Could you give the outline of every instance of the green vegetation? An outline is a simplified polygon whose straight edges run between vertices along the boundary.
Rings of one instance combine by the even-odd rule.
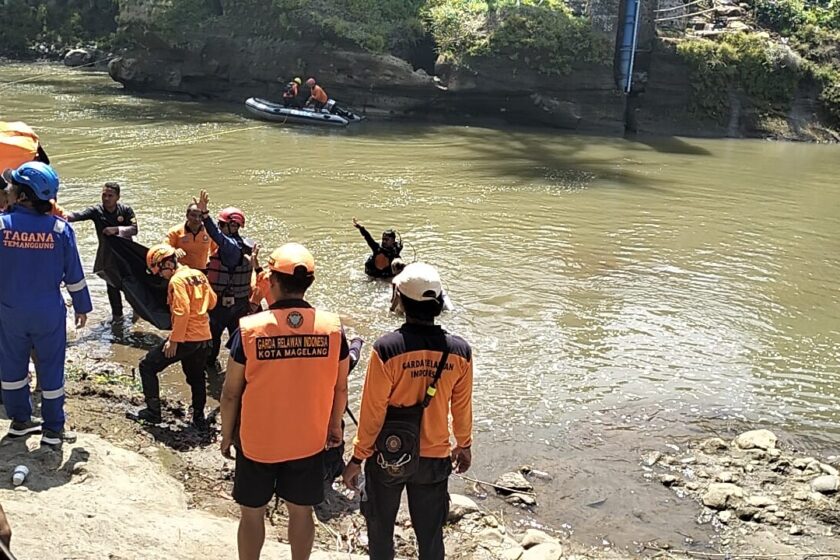
[[[760,111],[786,110],[793,97],[802,73],[797,57],[787,49],[759,34],[730,34],[717,41],[698,39],[683,41],[678,46],[678,51],[692,66],[693,108],[698,112],[719,119],[728,114],[730,92],[734,90],[747,94]]]
[[[15,56],[25,54],[32,45],[40,43],[59,46],[72,46],[97,42],[106,46],[112,39],[117,27],[116,20],[118,9],[116,0],[66,0],[62,1],[28,0],[2,0],[0,4],[0,54],[6,54]]]
[[[835,124],[840,125],[840,0],[810,2],[801,0],[752,0],[752,14],[757,24],[774,34],[770,39],[766,33],[742,34],[728,34],[717,40],[691,39],[681,42],[676,49],[689,63],[692,69],[693,109],[697,112],[713,118],[722,118],[728,114],[730,91],[746,93],[758,110],[765,113],[788,110],[799,85],[816,88],[826,116]],[[782,37],[788,46],[784,45],[778,36]]]
[[[491,54],[504,55],[513,60],[521,58],[544,74],[555,75],[569,74],[573,62],[609,63],[613,56],[611,40],[593,31],[588,19],[573,15],[565,3],[558,0],[489,0],[431,0],[424,11],[427,24],[441,54],[455,61],[462,62],[472,56]]]

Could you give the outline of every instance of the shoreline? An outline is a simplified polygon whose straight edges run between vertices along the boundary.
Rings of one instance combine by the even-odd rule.
[[[742,448],[738,437],[731,444],[707,434],[663,451],[647,451],[635,467],[650,494],[666,491],[671,497],[662,510],[649,513],[668,518],[676,508],[691,507],[698,525],[705,525],[710,536],[707,542],[686,537],[683,548],[668,539],[635,541],[633,547],[618,547],[605,535],[600,547],[566,527],[551,527],[539,522],[540,505],[519,510],[495,494],[491,486],[475,483],[454,499],[452,519],[445,532],[449,558],[557,559],[556,550],[561,550],[564,558],[622,559],[643,557],[698,558],[752,555],[769,558],[808,551],[840,549],[840,535],[833,535],[832,524],[840,519],[840,494],[801,493],[814,473],[805,469],[821,468],[830,476],[837,468],[809,457],[798,457],[777,448],[775,434],[768,449]],[[47,466],[33,480],[45,489],[78,487],[79,504],[61,506],[79,516],[86,510],[86,481],[110,476],[99,472],[95,457],[80,456],[79,448],[116,449],[130,462],[144,461],[141,480],[125,480],[132,487],[146,483],[142,477],[164,476],[173,486],[166,490],[186,513],[194,510],[224,526],[235,543],[234,533],[229,527],[237,520],[237,509],[230,495],[234,466],[220,457],[216,444],[217,412],[209,414],[210,433],[199,433],[187,425],[186,404],[173,397],[164,398],[165,426],[145,426],[125,418],[127,408],[140,405],[141,399],[128,365],[83,357],[72,348],[68,353],[68,423],[81,434],[77,444],[65,446],[63,463],[31,452],[35,462]],[[328,491],[326,503],[317,508],[316,549],[337,554],[365,554],[365,527],[354,496],[336,484]],[[9,480],[0,481],[0,496],[14,529],[22,525],[14,517],[29,510],[26,491],[12,490]],[[398,556],[412,557],[413,537],[403,504],[396,531]],[[540,504],[558,498],[550,493],[547,482],[555,474],[534,471],[525,477]],[[709,505],[707,497],[712,485],[732,486],[733,481],[743,485],[742,495]],[[286,530],[284,508],[272,508],[268,540],[281,542]],[[785,490],[759,504],[753,493],[772,494],[766,487],[772,482]],[[5,453],[0,468],[11,471],[21,454]],[[792,471],[783,486],[778,480],[779,464]],[[766,476],[750,483],[751,473],[765,471]],[[605,499],[588,504],[590,508],[600,508]],[[20,443],[4,442],[3,447],[11,450]],[[531,514],[517,520],[516,510]],[[840,467],[840,457],[832,457],[834,464]]]

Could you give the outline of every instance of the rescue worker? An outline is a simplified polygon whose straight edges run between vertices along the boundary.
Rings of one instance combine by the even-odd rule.
[[[302,83],[301,78],[295,77],[294,79],[286,84],[282,93],[283,105],[286,107],[300,108],[301,106],[299,95],[300,87]]]
[[[326,105],[329,99],[323,88],[317,84],[315,78],[310,78],[306,81],[306,85],[310,88],[310,95],[305,105],[310,106],[319,111]]]
[[[0,258],[4,271],[0,276],[0,377],[4,405],[8,416],[12,421],[8,435],[16,437],[42,432],[41,444],[58,448],[65,439],[72,439],[72,434],[64,432],[64,364],[66,344],[66,307],[59,287],[64,283],[72,299],[76,328],[82,328],[92,307],[73,230],[64,220],[50,215],[59,187],[59,177],[51,167],[41,162],[29,162],[6,174],[14,205],[7,213],[0,215]],[[42,408],[43,426],[32,421],[32,405],[30,397],[29,360],[33,348],[38,357],[39,382],[42,389]]]
[[[122,295],[119,288],[120,284],[119,270],[114,263],[112,252],[107,245],[104,238],[108,236],[118,236],[130,239],[138,234],[138,229],[135,214],[132,208],[119,202],[121,194],[121,187],[119,183],[113,182],[107,182],[103,187],[101,195],[101,204],[96,205],[79,212],[74,212],[67,215],[67,222],[93,221],[99,244],[94,264],[93,272],[105,280],[107,287],[107,293],[114,321],[121,319],[123,315]]]
[[[399,257],[403,247],[401,241],[397,241],[397,235],[396,231],[391,229],[383,231],[381,240],[381,244],[376,242],[367,230],[353,217],[353,224],[360,232],[370,248],[372,253],[365,262],[365,273],[370,276],[376,278],[388,278],[394,276],[395,272],[392,268],[392,262]]]
[[[292,557],[297,560],[309,559],[314,539],[313,507],[324,500],[324,449],[336,447],[343,443],[342,419],[347,403],[347,379],[349,364],[349,350],[339,316],[313,308],[304,298],[315,277],[315,262],[309,251],[300,244],[288,243],[275,250],[268,260],[272,296],[275,301],[269,310],[243,318],[231,341],[231,353],[221,399],[222,430],[221,453],[229,460],[238,425],[233,497],[242,509],[238,537],[239,560],[259,559],[265,536],[264,522],[266,506],[275,495],[285,501],[289,512],[288,536]]]
[[[185,223],[171,228],[168,233],[166,242],[175,249],[180,264],[206,273],[210,254],[217,248],[204,227],[201,212],[196,204],[192,203],[187,207]]]
[[[151,272],[168,280],[168,301],[172,316],[172,329],[168,338],[157,347],[149,351],[141,361],[139,367],[146,407],[138,412],[137,419],[156,424],[162,422],[162,418],[158,374],[174,363],[181,362],[181,366],[192,392],[192,424],[199,429],[207,427],[204,412],[206,401],[206,384],[205,363],[211,347],[211,338],[208,313],[216,304],[217,298],[204,274],[187,266],[179,264],[175,249],[167,244],[160,244],[149,248],[146,260],[148,268]]]
[[[408,264],[394,280],[407,320],[397,331],[381,336],[374,344],[367,369],[353,454],[343,474],[344,484],[358,491],[359,476],[364,462],[366,501],[361,501],[361,510],[366,520],[371,560],[390,560],[394,558],[393,531],[403,489],[407,488],[409,509],[421,560],[442,560],[445,556],[442,529],[447,517],[449,500],[447,482],[454,465],[456,472],[463,473],[470,467],[472,436],[472,349],[463,338],[448,333],[434,323],[443,308],[441,280],[435,268],[425,263]],[[382,462],[384,447],[400,448],[403,443],[388,436],[383,447],[377,442],[381,431],[388,435],[386,415],[394,407],[414,407],[423,406],[416,433],[419,437],[419,458],[415,464],[416,471],[407,478],[399,478],[401,466]],[[451,435],[456,443],[450,450]],[[452,435],[448,426],[451,413]]]
[[[212,339],[212,347],[207,359],[207,367],[212,370],[219,370],[217,361],[221,347],[221,338],[226,329],[230,337],[238,327],[239,320],[250,312],[250,298],[254,272],[251,258],[254,248],[254,243],[239,236],[240,228],[245,227],[245,215],[240,209],[231,207],[223,209],[218,215],[218,226],[210,217],[207,208],[209,197],[206,191],[201,191],[196,204],[201,213],[205,229],[217,246],[209,260],[207,276],[211,286],[219,298],[219,303],[210,314],[210,324]]]

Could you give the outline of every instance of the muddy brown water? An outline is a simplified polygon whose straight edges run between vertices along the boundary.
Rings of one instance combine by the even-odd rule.
[[[538,483],[537,519],[571,531],[584,543],[626,545],[656,537],[674,544],[708,538],[709,527],[695,525],[696,507],[643,480],[638,462],[644,451],[716,432],[727,436],[747,425],[773,426],[789,445],[831,454],[840,450],[840,290],[840,146],[672,138],[631,140],[562,134],[549,130],[522,130],[368,122],[343,131],[269,125],[246,118],[238,108],[128,95],[105,75],[42,65],[0,64],[0,119],[26,121],[38,130],[62,178],[61,205],[73,210],[97,202],[102,182],[118,180],[138,216],[141,242],[154,243],[182,219],[184,207],[202,187],[210,192],[213,208],[237,204],[247,213],[247,234],[270,248],[291,239],[307,244],[316,256],[319,276],[310,300],[342,314],[349,331],[369,341],[400,323],[388,312],[389,286],[366,279],[361,268],[368,250],[350,221],[356,215],[375,234],[387,227],[399,228],[406,243],[405,256],[438,265],[456,308],[441,322],[473,343],[475,354],[475,475],[485,479],[528,462],[555,475],[551,483]],[[96,307],[91,323],[72,340],[91,356],[134,363],[159,334],[143,323],[111,328],[103,282],[90,278]],[[76,227],[89,271],[97,242],[91,225]],[[181,372],[171,368],[167,375],[171,391],[182,387]],[[352,379],[352,403],[358,404],[362,369]]]

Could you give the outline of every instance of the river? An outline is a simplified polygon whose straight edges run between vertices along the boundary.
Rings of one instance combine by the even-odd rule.
[[[674,495],[663,488],[644,499],[638,496],[645,486],[637,462],[646,449],[744,425],[768,424],[797,446],[836,452],[840,446],[840,284],[840,147],[760,141],[664,138],[635,140],[565,134],[550,130],[523,130],[369,122],[341,131],[267,124],[246,118],[237,107],[128,95],[105,75],[46,65],[0,65],[0,119],[25,121],[37,129],[62,178],[61,204],[72,211],[97,202],[102,182],[120,181],[125,201],[137,211],[141,243],[154,243],[183,218],[184,208],[201,188],[209,191],[213,208],[236,204],[248,214],[245,233],[270,248],[291,239],[308,245],[318,261],[318,275],[310,300],[343,315],[349,331],[370,340],[400,323],[388,310],[389,287],[366,278],[361,268],[369,250],[350,221],[355,216],[375,233],[394,226],[407,244],[403,256],[436,264],[457,309],[442,316],[443,325],[473,343],[475,359],[476,474],[488,477],[529,462],[556,475],[538,509],[545,521],[567,524],[595,545],[603,538],[622,545],[656,534],[693,531],[695,509],[670,505]],[[119,334],[107,325],[108,308],[102,281],[91,279],[97,308],[88,327],[72,343],[86,346],[92,355],[135,359],[151,327],[141,322]],[[76,227],[89,271],[97,242],[89,223]],[[357,407],[362,368],[352,378],[351,401]],[[661,507],[678,508],[666,518],[637,514]],[[183,383],[174,367],[168,374],[173,383]]]

